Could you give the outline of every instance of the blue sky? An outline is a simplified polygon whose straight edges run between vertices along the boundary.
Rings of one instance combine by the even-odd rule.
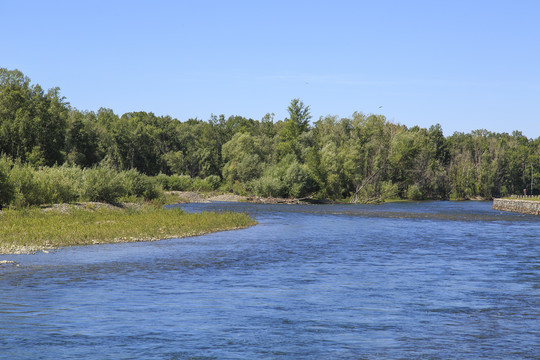
[[[530,138],[540,137],[540,0],[489,1],[384,1],[160,1],[22,1],[0,0],[2,12],[0,46],[0,67],[18,69],[45,88],[58,86],[71,105],[79,109],[96,111],[101,107],[111,108],[118,114],[141,110],[185,120],[197,117],[206,121],[211,114],[240,115],[260,120],[266,113],[275,113],[275,120],[286,118],[286,108],[294,97],[311,106],[313,121],[324,115],[350,116],[354,112],[384,114],[391,122],[426,127],[440,122],[446,137],[456,131],[467,132],[480,128],[496,132],[521,131]]]

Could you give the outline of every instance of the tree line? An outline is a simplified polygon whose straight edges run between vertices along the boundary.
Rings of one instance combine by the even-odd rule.
[[[118,171],[135,171],[155,179],[166,189],[178,189],[198,182],[204,188],[277,197],[348,199],[353,202],[378,202],[387,198],[426,199],[455,199],[490,198],[522,193],[527,188],[527,194],[540,193],[540,138],[530,139],[517,130],[510,134],[478,130],[467,133],[457,132],[446,138],[439,124],[427,128],[409,127],[388,121],[383,115],[356,113],[346,118],[327,116],[311,122],[310,107],[294,98],[288,106],[288,117],[277,121],[271,113],[258,120],[237,116],[211,116],[209,120],[191,119],[180,121],[169,116],[157,116],[151,112],[129,112],[120,116],[109,109],[102,108],[97,111],[82,111],[72,108],[56,87],[45,91],[18,70],[0,69],[0,153],[11,161],[38,169],[63,165],[84,169],[101,167]]]

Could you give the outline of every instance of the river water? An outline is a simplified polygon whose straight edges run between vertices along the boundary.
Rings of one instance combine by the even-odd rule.
[[[253,215],[260,224],[251,228],[196,237],[155,242],[72,247],[48,253],[0,256],[0,260],[16,261],[20,266],[6,265],[0,266],[0,359],[491,359],[540,359],[540,217],[492,211],[490,202],[424,202],[419,203],[396,203],[377,206],[347,205],[262,205],[239,203],[192,204],[182,206],[188,211],[220,210],[243,211]]]

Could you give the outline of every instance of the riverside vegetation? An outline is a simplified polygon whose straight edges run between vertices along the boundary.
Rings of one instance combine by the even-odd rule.
[[[209,212],[198,214],[188,214],[179,209],[173,209],[165,210],[150,206],[146,206],[126,209],[117,208],[101,207],[92,204],[83,208],[71,207],[63,211],[56,210],[44,211],[38,208],[4,211],[0,216],[2,227],[0,227],[0,254],[29,252],[74,245],[85,245],[101,243],[148,241],[199,235],[211,232],[243,228],[253,225],[254,221],[246,214],[236,213],[217,213]]]
[[[390,122],[382,115],[355,113],[349,118],[327,116],[311,123],[310,108],[297,98],[290,102],[287,119],[274,121],[274,114],[267,114],[260,121],[238,116],[211,116],[209,120],[191,119],[182,122],[168,116],[157,116],[150,112],[129,112],[120,116],[103,107],[97,111],[81,111],[70,106],[58,88],[44,90],[19,71],[0,68],[0,200],[3,247],[22,246],[24,239],[36,238],[37,246],[47,246],[57,234],[40,238],[30,235],[41,230],[15,220],[35,217],[42,230],[60,221],[64,224],[81,216],[126,216],[135,223],[141,222],[133,213],[152,218],[156,214],[145,205],[136,210],[87,209],[84,215],[74,208],[68,212],[72,215],[44,214],[28,207],[59,203],[88,202],[116,203],[123,202],[145,202],[164,203],[164,191],[213,191],[265,197],[312,198],[367,203],[376,203],[390,199],[457,199],[490,198],[522,193],[525,188],[532,194],[540,193],[540,138],[530,140],[517,130],[511,134],[477,130],[469,134],[457,133],[446,138],[438,124],[428,128],[408,127]],[[66,243],[116,241],[123,237],[150,238],[175,234],[180,236],[199,232],[194,228],[186,232],[169,230],[148,235],[141,230],[126,236],[121,234],[66,236]],[[252,221],[245,217],[241,223],[231,222],[231,228],[245,226]],[[102,229],[104,219],[87,221]],[[179,217],[180,213],[160,212]],[[209,218],[216,219],[218,214],[209,214]],[[11,235],[18,232],[19,241]],[[224,228],[216,222],[216,229]],[[137,228],[130,223],[126,228]]]
[[[0,161],[0,198],[2,203],[10,205],[0,213],[0,254],[28,252],[73,245],[84,245],[102,243],[155,240],[204,234],[210,232],[243,228],[254,224],[253,220],[245,214],[229,213],[214,213],[188,214],[179,209],[163,210],[166,198],[161,187],[157,181],[134,170],[120,171],[104,167],[85,169],[71,166],[34,168],[2,157]],[[65,203],[60,206],[39,206],[37,205]]]
[[[446,138],[438,124],[428,128],[410,127],[390,122],[382,115],[355,113],[350,117],[325,116],[311,123],[310,108],[297,99],[290,101],[287,118],[275,121],[272,113],[258,120],[237,116],[212,115],[207,121],[196,119],[180,121],[169,116],[157,116],[150,112],[130,112],[119,116],[109,109],[101,108],[96,112],[78,110],[70,106],[57,87],[46,91],[16,70],[0,69],[0,153],[19,164],[49,171],[47,167],[64,166],[83,169],[110,168],[120,171],[136,170],[140,174],[153,177],[167,190],[210,190],[218,187],[221,191],[262,196],[303,198],[308,197],[368,203],[382,201],[387,198],[410,199],[485,199],[523,193],[536,194],[540,193],[540,138],[530,140],[517,130],[511,134],[477,130],[467,133],[457,132]],[[8,205],[4,196],[2,205]]]

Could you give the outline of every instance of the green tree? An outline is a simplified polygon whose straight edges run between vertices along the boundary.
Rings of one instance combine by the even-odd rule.
[[[20,159],[25,162],[30,160],[37,165],[50,165],[63,163],[68,110],[68,103],[60,95],[59,88],[54,88],[45,93],[39,85],[30,85],[30,79],[17,70],[10,71],[4,68],[0,70],[0,151],[14,158]]]
[[[103,157],[99,145],[100,133],[98,129],[97,118],[96,114],[92,112],[82,112],[75,110],[70,110],[66,136],[66,147],[67,159],[70,164],[76,165],[82,167],[91,167],[97,164]]]
[[[0,157],[0,209],[7,205],[11,203],[15,196],[15,189],[14,185],[11,180],[9,174],[12,164],[12,163],[5,155]]]
[[[277,151],[280,159],[289,154],[294,154],[299,160],[300,156],[300,151],[297,142],[298,137],[303,133],[309,130],[310,108],[309,106],[305,106],[303,102],[298,99],[293,99],[288,107],[289,118],[285,119],[279,133],[279,142],[277,145]]]
[[[393,190],[393,187],[383,186],[388,178],[388,165],[389,147],[395,132],[394,125],[387,122],[385,117],[380,115],[372,115],[366,116],[356,112],[353,116],[351,134],[351,142],[344,156],[348,157],[348,164],[346,172],[346,186],[351,196],[351,202],[378,202],[383,200],[384,198],[397,195],[387,191]]]
[[[223,168],[223,176],[225,180],[231,183],[235,181],[246,183],[260,176],[262,171],[261,150],[258,139],[253,136],[246,133],[237,132],[230,141],[223,145],[222,153],[225,164]]]
[[[297,161],[293,161],[287,168],[285,173],[283,177],[283,181],[288,189],[288,195],[293,198],[302,198],[307,196],[313,193],[318,190],[317,184],[310,171],[307,165],[298,163]]]

